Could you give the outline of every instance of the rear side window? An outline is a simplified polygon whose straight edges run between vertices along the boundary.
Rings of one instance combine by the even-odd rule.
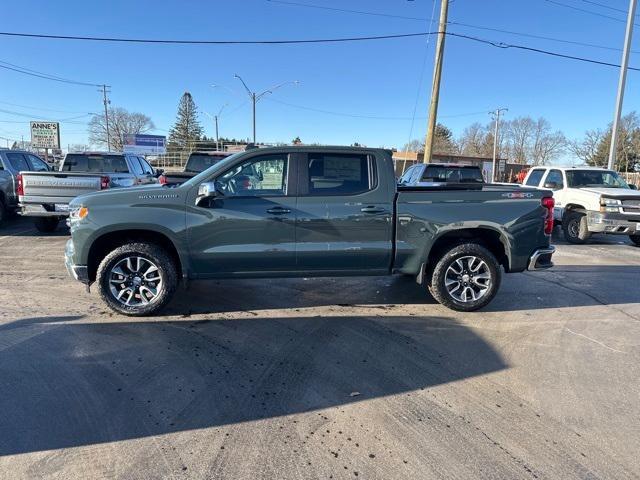
[[[375,181],[372,163],[368,155],[338,154],[325,154],[309,153],[308,158],[308,189],[309,195],[321,196],[326,195],[349,195],[361,193],[374,188]]]
[[[135,175],[140,176],[144,174],[141,164],[138,157],[129,157],[130,163],[132,168]]]
[[[31,170],[30,166],[27,161],[26,157],[21,153],[11,153],[7,152],[6,155],[9,162],[13,169],[17,171],[27,171]]]
[[[105,155],[93,154],[89,155],[83,154],[68,154],[63,163],[61,171],[76,172],[101,173],[128,173],[129,171],[124,155]]]
[[[412,165],[409,169],[404,172],[399,181],[399,183],[408,183],[408,182],[415,171],[416,167]]]
[[[526,182],[524,183],[528,186],[537,186],[539,185],[543,175],[545,171],[541,169],[536,169],[532,170]]]
[[[150,165],[144,158],[140,157],[138,157],[138,161],[139,160],[144,173],[148,175],[154,174],[153,173],[153,169]]]
[[[29,154],[28,157],[33,171],[48,171],[50,170],[48,166],[43,160],[38,157],[34,155]]]

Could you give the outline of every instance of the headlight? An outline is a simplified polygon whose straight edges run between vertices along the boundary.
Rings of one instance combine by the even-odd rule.
[[[621,200],[617,199],[602,197],[599,203],[603,206],[621,206],[622,204]]]
[[[89,211],[87,207],[81,206],[79,207],[73,207],[70,211],[70,220],[71,222],[78,221],[83,219],[88,215]]]

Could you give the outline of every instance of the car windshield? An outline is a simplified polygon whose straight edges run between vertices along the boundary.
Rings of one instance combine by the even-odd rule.
[[[68,154],[63,162],[61,171],[74,172],[103,173],[128,173],[129,171],[124,155],[94,154]]]
[[[480,169],[473,167],[455,167],[433,166],[427,166],[423,175],[421,181],[428,182],[439,182],[462,183],[483,183],[483,178]]]
[[[630,188],[626,182],[614,171],[600,170],[570,170],[566,172],[568,186],[572,188],[600,187],[611,188],[621,188],[626,189]]]
[[[229,156],[225,154],[214,155],[204,154],[191,154],[187,162],[185,169],[186,172],[197,173],[202,172],[208,168],[218,163]]]

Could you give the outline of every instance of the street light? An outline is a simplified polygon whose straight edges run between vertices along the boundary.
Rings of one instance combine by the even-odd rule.
[[[253,122],[253,143],[256,144],[256,103],[266,95],[272,93],[276,90],[286,85],[291,84],[297,85],[300,83],[297,81],[289,81],[278,84],[271,87],[259,93],[251,91],[242,78],[237,74],[235,74],[234,77],[240,80],[244,87],[252,102]]]

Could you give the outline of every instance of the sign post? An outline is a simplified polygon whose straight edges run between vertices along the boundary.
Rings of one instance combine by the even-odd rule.
[[[60,149],[60,128],[58,122],[50,122],[30,121],[31,133],[31,143],[33,147],[47,149]]]

